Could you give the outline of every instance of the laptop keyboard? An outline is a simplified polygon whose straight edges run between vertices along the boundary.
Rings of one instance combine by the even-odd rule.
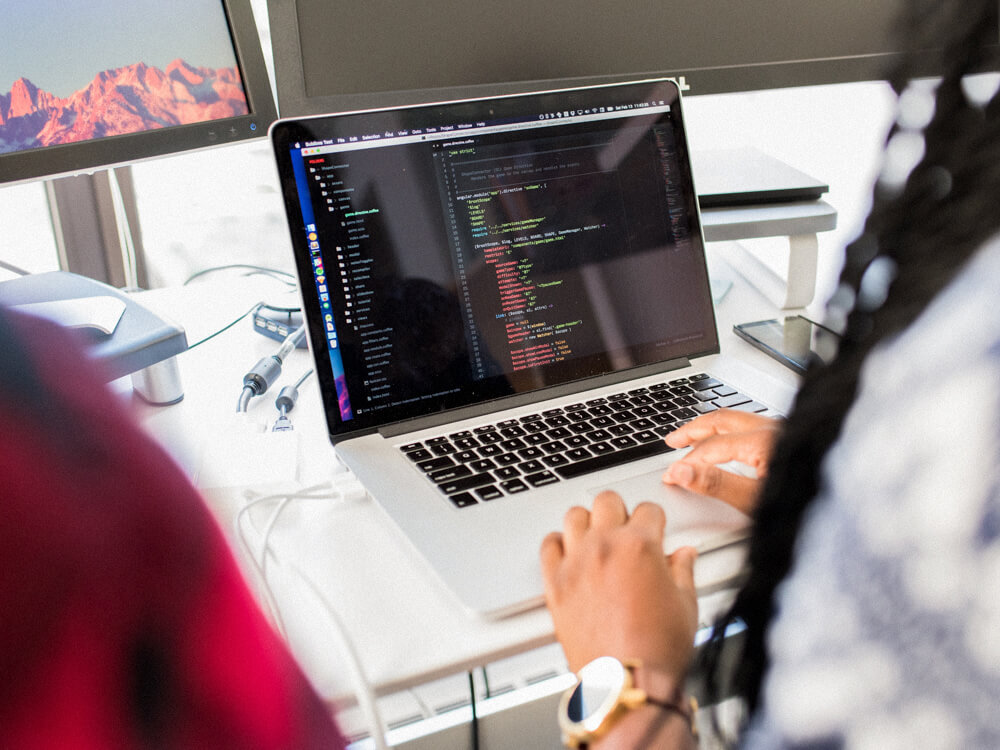
[[[672,451],[662,437],[700,414],[724,407],[760,413],[768,408],[706,374],[697,374],[536,413],[401,446],[404,455],[460,509],[648,457]]]

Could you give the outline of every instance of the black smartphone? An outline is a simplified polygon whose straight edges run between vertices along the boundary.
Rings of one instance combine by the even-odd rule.
[[[811,363],[818,362],[825,363],[830,361],[836,352],[838,336],[834,331],[800,315],[787,317],[782,320],[774,319],[734,325],[734,332],[739,336],[778,361],[799,373],[804,373]]]

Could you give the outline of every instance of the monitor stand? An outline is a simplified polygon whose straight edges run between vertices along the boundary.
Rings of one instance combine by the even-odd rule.
[[[85,343],[87,351],[100,365],[110,381],[130,374],[134,391],[144,400],[155,405],[167,405],[180,401],[184,395],[175,355],[188,349],[185,329],[159,317],[119,290],[93,279],[63,270],[23,276],[0,283],[0,303],[27,313],[51,319],[74,330]]]

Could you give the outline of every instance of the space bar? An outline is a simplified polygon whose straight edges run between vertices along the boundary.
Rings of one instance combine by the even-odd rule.
[[[556,468],[553,470],[564,479],[572,478],[596,471],[624,464],[629,462],[673,451],[662,439],[623,449],[615,452],[601,455]]]

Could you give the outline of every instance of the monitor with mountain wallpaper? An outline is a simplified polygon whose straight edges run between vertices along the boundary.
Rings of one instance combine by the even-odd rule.
[[[264,135],[276,112],[249,0],[14,0],[0,29],[0,75],[10,80],[0,80],[0,184],[81,172],[181,151],[219,145]]]

